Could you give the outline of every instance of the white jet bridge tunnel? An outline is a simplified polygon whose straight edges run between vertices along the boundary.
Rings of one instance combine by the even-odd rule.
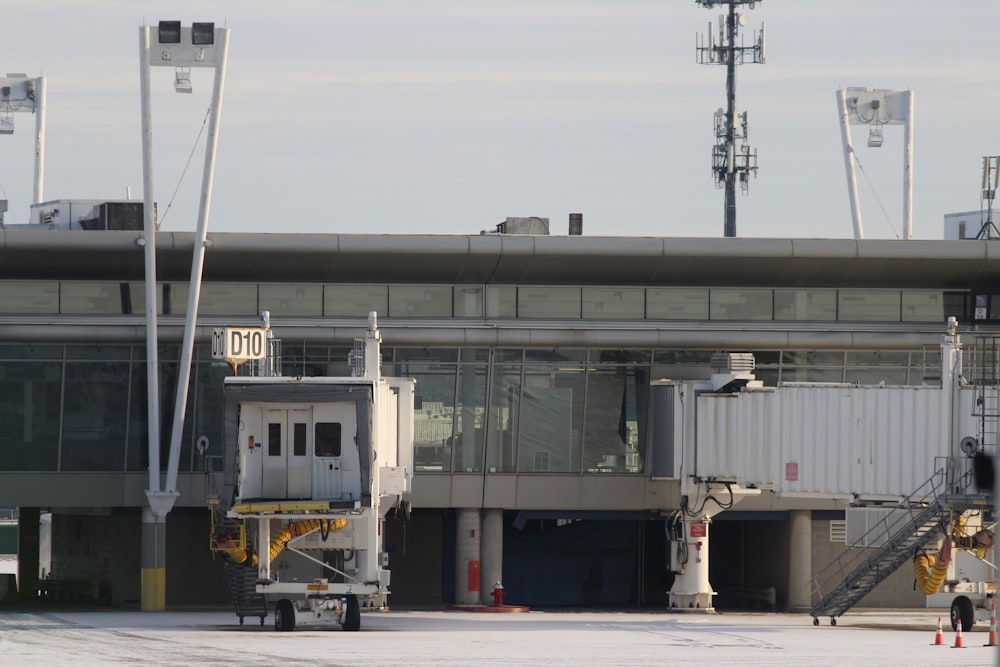
[[[976,451],[996,454],[995,434],[985,427],[984,405],[997,405],[997,385],[972,384],[963,375],[961,344],[953,318],[941,344],[941,384],[891,387],[833,383],[788,383],[769,388],[753,378],[750,355],[716,355],[711,381],[656,381],[651,387],[653,453],[652,476],[681,479],[681,508],[668,523],[671,564],[675,577],[669,598],[669,608],[679,611],[713,611],[713,592],[708,577],[710,519],[751,495],[772,493],[779,497],[848,501],[852,507],[905,505],[913,516],[897,526],[891,557],[874,565],[875,574],[853,584],[854,596],[863,596],[934,536],[938,523],[950,513],[963,512],[980,500],[972,490],[971,457]],[[838,602],[834,617],[861,598]]]

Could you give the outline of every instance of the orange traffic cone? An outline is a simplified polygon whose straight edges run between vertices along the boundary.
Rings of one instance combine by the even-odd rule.
[[[996,598],[992,597],[990,624],[989,629],[988,642],[985,646],[997,646],[996,606]]]
[[[941,617],[938,617],[937,629],[935,639],[932,645],[944,645],[944,641],[942,629],[942,621]]]
[[[957,625],[957,630],[954,644],[952,648],[965,648],[963,639],[962,634],[962,623],[960,619]]]

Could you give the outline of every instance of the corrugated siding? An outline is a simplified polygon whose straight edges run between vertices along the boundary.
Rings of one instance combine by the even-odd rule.
[[[696,474],[703,477],[732,478],[743,484],[772,484],[776,492],[820,494],[909,495],[933,474],[936,457],[948,456],[953,438],[949,428],[949,406],[943,405],[944,393],[939,387],[855,387],[820,385],[782,387],[774,391],[748,392],[727,396],[703,395],[698,398]],[[972,414],[974,391],[963,389],[957,414],[962,420],[961,435],[976,435],[979,426]]]

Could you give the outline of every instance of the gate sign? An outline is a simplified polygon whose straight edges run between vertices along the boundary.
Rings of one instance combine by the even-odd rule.
[[[250,360],[266,359],[266,328],[227,328],[213,330],[212,345],[212,359],[224,359],[229,362],[238,364]]]

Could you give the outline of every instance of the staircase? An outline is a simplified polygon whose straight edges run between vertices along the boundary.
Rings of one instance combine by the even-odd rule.
[[[818,626],[820,616],[830,616],[831,625],[836,625],[836,619],[856,604],[904,563],[911,560],[919,549],[941,533],[942,528],[948,526],[952,517],[982,503],[982,499],[969,493],[973,487],[971,468],[965,463],[968,459],[947,459],[931,478],[868,531],[861,542],[875,547],[848,549],[813,578],[812,587],[813,608],[809,612]]]

